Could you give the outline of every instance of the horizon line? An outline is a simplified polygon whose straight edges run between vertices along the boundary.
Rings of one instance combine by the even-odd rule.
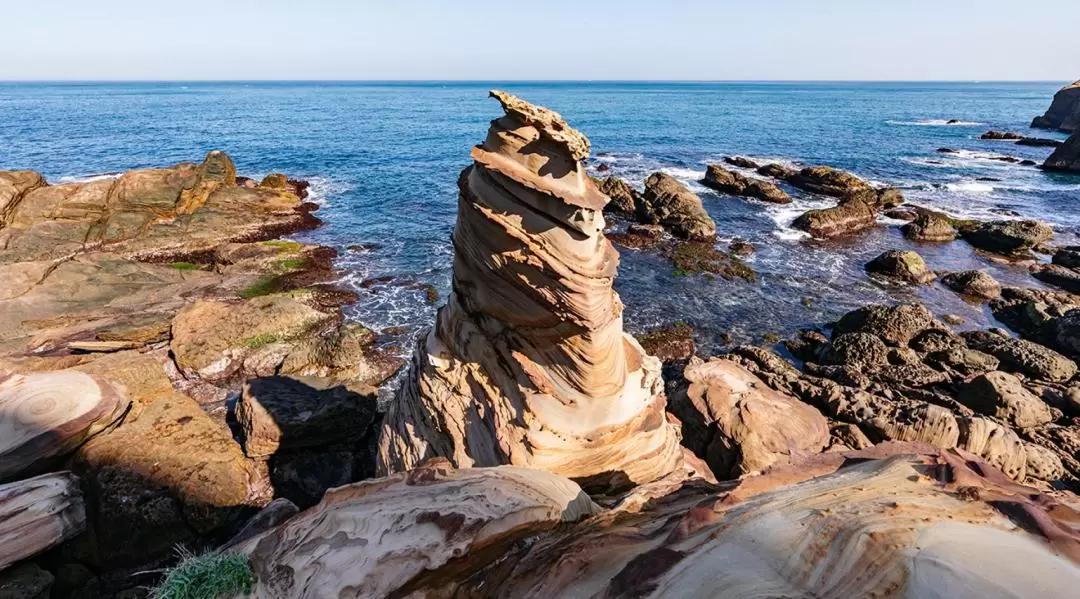
[[[0,84],[105,84],[136,83],[394,83],[398,84],[419,83],[454,83],[458,84],[481,83],[671,83],[694,84],[727,83],[1056,83],[1070,79],[868,79],[497,79],[294,79],[80,79],[70,78],[48,79],[0,79]]]

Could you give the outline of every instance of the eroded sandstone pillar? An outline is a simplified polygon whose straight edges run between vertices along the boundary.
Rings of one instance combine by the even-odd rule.
[[[622,330],[622,304],[612,288],[619,255],[603,235],[602,207],[609,201],[590,181],[582,163],[590,151],[589,141],[555,113],[502,92],[492,91],[506,115],[492,122],[486,139],[471,152],[475,163],[461,173],[458,217],[453,239],[455,252],[453,291],[429,334],[418,344],[408,377],[386,415],[379,447],[379,470],[385,473],[409,469],[427,457],[444,456],[460,467],[512,464],[549,470],[599,487],[648,482],[676,469],[682,459],[676,429],[667,422],[659,363]]]

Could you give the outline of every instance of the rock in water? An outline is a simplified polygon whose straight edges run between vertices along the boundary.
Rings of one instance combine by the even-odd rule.
[[[792,199],[774,184],[770,182],[753,179],[740,173],[729,170],[717,165],[708,165],[704,179],[700,182],[706,186],[726,194],[753,198],[770,203],[785,204],[791,203]]]
[[[645,191],[642,201],[638,206],[638,218],[647,223],[662,225],[676,236],[686,239],[701,241],[710,240],[715,236],[716,230],[715,224],[704,209],[701,199],[678,181],[665,173],[657,172],[645,180]]]
[[[1080,133],[1074,133],[1067,141],[1056,149],[1043,165],[1044,170],[1074,172],[1080,173]]]
[[[902,226],[901,230],[906,238],[914,241],[937,242],[945,242],[954,240],[957,235],[956,231],[944,216],[928,211],[921,211],[915,220]]]
[[[1010,220],[985,222],[963,232],[963,238],[975,247],[988,251],[1005,255],[1021,253],[1053,238],[1054,234],[1050,227],[1040,222],[1032,220]]]
[[[238,551],[248,554],[257,582],[250,596],[262,598],[291,597],[389,597],[416,580],[454,576],[470,559],[476,565],[516,541],[597,513],[599,509],[574,482],[547,472],[512,467],[454,470],[445,459],[434,459],[407,473],[330,490],[320,505],[239,546]]]
[[[114,425],[128,409],[130,402],[123,391],[105,379],[71,370],[21,375],[0,376],[0,481],[25,470],[30,470],[49,459],[70,452],[95,435]]]
[[[486,140],[472,151],[475,163],[461,173],[458,219],[453,238],[455,252],[453,293],[438,314],[435,326],[418,344],[407,380],[386,412],[379,447],[379,470],[385,473],[410,469],[428,457],[447,457],[458,467],[513,464],[550,470],[599,489],[651,481],[674,470],[682,459],[677,430],[666,421],[659,360],[644,353],[636,341],[622,330],[622,304],[612,288],[619,255],[603,235],[604,222],[601,212],[608,200],[585,174],[581,160],[588,155],[589,141],[554,113],[502,92],[492,92],[507,114],[492,123]]]
[[[77,478],[69,472],[59,472],[16,482],[0,485],[0,571],[16,562],[41,552],[83,532],[86,521],[82,494]]]
[[[982,271],[972,270],[946,274],[941,280],[944,285],[961,294],[977,298],[992,300],[1001,296],[1001,285],[990,275]]]
[[[892,250],[884,252],[866,265],[866,271],[917,284],[926,284],[931,282],[937,277],[928,267],[923,258],[918,253],[911,251]]]
[[[1080,80],[1063,88],[1056,93],[1050,107],[1043,116],[1035,118],[1031,125],[1033,128],[1058,129],[1067,132],[1073,132],[1080,128]]]
[[[813,209],[799,216],[793,223],[793,227],[804,231],[817,238],[830,238],[857,233],[874,226],[876,219],[876,211],[859,198],[841,201],[837,206],[823,209]]]

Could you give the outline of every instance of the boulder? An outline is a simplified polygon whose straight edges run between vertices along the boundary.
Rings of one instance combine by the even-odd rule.
[[[712,359],[706,362],[693,360],[683,373],[688,385],[671,398],[671,409],[684,425],[684,441],[690,449],[703,458],[717,478],[727,478],[764,470],[776,462],[819,452],[828,444],[829,430],[825,417],[813,407],[794,398],[771,389],[751,373],[730,360]]]
[[[852,366],[861,370],[870,370],[887,365],[889,349],[878,337],[862,332],[839,334],[825,350],[821,360],[827,364]]]
[[[285,174],[277,173],[272,173],[265,176],[259,184],[259,187],[271,189],[286,189],[288,185],[288,180]]]
[[[1012,479],[1018,481],[1023,481],[1027,475],[1027,465],[1028,459],[1026,445],[1011,429],[986,418],[975,416],[959,418],[960,432],[959,447],[980,457]]]
[[[357,465],[357,456],[355,451],[319,448],[276,455],[272,460],[271,479],[276,495],[287,499],[302,509],[306,509],[318,503],[329,489],[355,482],[371,475],[370,471],[362,474]]]
[[[798,170],[776,163],[770,163],[765,165],[760,166],[756,171],[761,175],[785,181],[794,176],[798,173]]]
[[[874,208],[868,205],[862,200],[857,198],[841,201],[837,206],[823,209],[813,209],[802,214],[793,222],[793,227],[806,232],[817,238],[829,238],[858,233],[874,226],[876,219],[876,213]]]
[[[26,471],[40,471],[57,458],[69,453],[88,440],[114,426],[125,415],[131,403],[124,390],[106,379],[72,370],[25,374],[0,375],[0,482]]]
[[[377,390],[373,388],[365,389],[363,393],[325,379],[274,376],[250,379],[244,383],[242,395],[236,405],[236,417],[243,433],[244,451],[250,457],[269,457],[281,450],[291,450],[328,444],[349,439],[362,439],[370,433],[376,416]]]
[[[514,543],[598,513],[600,509],[572,482],[549,472],[513,467],[454,469],[444,458],[427,461],[411,471],[382,479],[332,489],[319,505],[296,516],[281,525],[238,545],[236,550],[247,555],[256,579],[250,597],[387,597],[431,577],[451,577],[463,567],[512,547]]]
[[[1029,220],[1013,221],[996,221],[981,223],[970,229],[963,232],[962,237],[972,245],[983,250],[1006,255],[1019,253],[1028,250],[1053,238],[1053,230],[1048,226],[1037,221]]]
[[[1031,268],[1032,276],[1043,282],[1060,288],[1072,293],[1080,293],[1080,270],[1055,264],[1038,264]]]
[[[963,295],[975,298],[990,300],[997,299],[1001,294],[1001,286],[992,276],[983,271],[972,270],[951,273],[944,275],[941,280],[945,286]]]
[[[954,347],[947,349],[940,350],[929,354],[926,359],[927,363],[940,370],[962,377],[967,377],[997,370],[1000,364],[999,360],[993,356],[980,351],[961,347]]]
[[[933,281],[936,277],[919,254],[913,251],[890,250],[885,252],[866,264],[866,270],[871,273],[883,275],[895,279],[916,284],[927,284]]]
[[[921,211],[915,220],[901,227],[901,231],[906,238],[913,241],[928,242],[944,242],[951,241],[956,238],[957,232],[945,217],[939,214],[928,211]]]
[[[1024,137],[1015,142],[1017,145],[1033,147],[1060,147],[1063,143],[1062,141],[1053,139],[1039,138]]]
[[[757,170],[760,166],[758,163],[748,158],[740,156],[726,156],[722,159],[725,163],[742,168]]]
[[[1060,458],[1052,451],[1036,444],[1026,443],[1026,473],[1028,477],[1050,482],[1057,482],[1065,473],[1065,469]]]
[[[604,212],[618,214],[627,217],[632,217],[636,214],[637,208],[643,201],[643,195],[633,188],[623,180],[614,176],[610,176],[597,182],[598,189],[610,198],[610,202],[604,206]]]
[[[1067,246],[1058,249],[1052,256],[1052,263],[1058,265],[1070,268],[1076,268],[1080,267],[1080,246]]]
[[[680,238],[703,241],[712,239],[716,232],[715,224],[706,212],[700,198],[691,192],[681,183],[669,175],[658,172],[646,179],[642,202],[638,207],[637,217],[648,224],[660,224]]]
[[[874,205],[877,193],[871,185],[855,175],[826,166],[816,166],[803,169],[787,179],[788,183],[810,192],[845,199],[859,199]]]
[[[1043,170],[1080,173],[1080,134],[1075,133],[1069,137],[1067,141],[1056,149],[1047,159],[1042,166]]]
[[[933,316],[925,306],[913,303],[892,306],[878,305],[867,306],[847,313],[835,325],[833,331],[834,338],[845,333],[862,332],[878,337],[888,344],[895,346],[904,346],[921,331],[929,327],[933,321]]]
[[[700,182],[706,186],[729,195],[748,197],[771,203],[782,204],[792,203],[792,199],[778,187],[772,183],[751,178],[736,172],[724,168],[718,165],[708,165],[705,178]]]
[[[1042,345],[1026,340],[998,336],[994,335],[983,341],[970,344],[973,348],[994,356],[1000,360],[1002,369],[1023,374],[1034,379],[1052,382],[1064,382],[1073,378],[1077,372],[1077,364],[1072,360]]]
[[[454,233],[454,289],[431,331],[417,341],[409,373],[387,407],[378,448],[379,473],[406,471],[430,456],[444,457],[460,468],[514,464],[547,470],[580,482],[589,491],[605,493],[652,481],[678,470],[683,463],[677,428],[666,420],[660,361],[649,355],[622,329],[622,304],[612,287],[619,256],[603,234],[602,208],[608,201],[585,175],[582,161],[588,154],[589,141],[551,111],[502,92],[493,92],[506,115],[492,122],[486,140],[472,151],[474,163],[461,174],[458,218]],[[701,210],[701,201],[671,178],[660,174],[651,177],[645,199],[660,206],[692,205]],[[688,236],[713,232],[711,221],[673,219]]]
[[[1053,415],[1049,407],[1039,398],[1026,389],[1016,377],[1005,372],[995,371],[977,377],[962,387],[957,396],[958,401],[979,413],[996,417],[1018,428],[1030,428],[1049,423],[1053,420]]]
[[[299,513],[299,508],[286,498],[276,498],[248,520],[240,530],[226,543],[218,550],[224,553],[229,551],[238,545],[254,537],[264,533],[281,524]]]
[[[873,442],[878,443],[889,441],[899,441],[925,444],[944,449],[955,447],[959,439],[959,426],[955,415],[946,408],[932,404],[914,403],[895,406],[860,423],[860,427]]]
[[[958,347],[966,349],[964,339],[947,329],[931,328],[919,332],[908,341],[908,346],[915,351],[928,354],[933,352],[946,351]]]
[[[71,472],[58,472],[0,485],[0,572],[15,563],[38,554],[80,534],[85,530],[86,519],[83,497],[78,480]]]
[[[1034,119],[1031,125],[1033,128],[1056,129],[1067,132],[1072,132],[1080,128],[1080,80],[1063,88],[1056,93],[1050,107],[1044,115]]]

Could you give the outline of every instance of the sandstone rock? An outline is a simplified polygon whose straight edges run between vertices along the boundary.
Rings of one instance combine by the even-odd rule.
[[[967,417],[959,419],[960,431],[959,447],[982,458],[1014,480],[1023,481],[1027,474],[1027,455],[1026,446],[1015,433],[1007,427],[982,417]]]
[[[1027,391],[1016,377],[1000,371],[995,371],[977,377],[960,389],[957,399],[977,412],[1002,419],[1019,428],[1029,428],[1052,422],[1053,416],[1048,406],[1038,397]]]
[[[657,172],[646,179],[642,202],[638,207],[638,218],[649,224],[660,224],[680,238],[702,241],[713,239],[716,231],[715,224],[706,212],[700,198],[691,192],[681,183],[669,175]]]
[[[889,386],[901,385],[911,387],[925,387],[944,382],[947,377],[942,373],[924,364],[914,363],[887,366],[870,373],[871,379]]]
[[[731,157],[726,155],[723,159],[725,163],[738,167],[757,170],[760,166],[758,163],[748,158],[740,156]]]
[[[918,333],[910,340],[908,344],[910,348],[918,352],[930,354],[931,353],[950,350],[957,347],[966,349],[964,340],[960,337],[948,330],[942,329],[926,329]]]
[[[751,178],[736,172],[725,169],[718,165],[708,165],[705,177],[701,182],[705,186],[730,195],[749,197],[770,203],[783,204],[792,203],[791,198],[774,184]]]
[[[1072,132],[1080,128],[1080,80],[1061,89],[1055,95],[1050,107],[1043,116],[1035,118],[1031,125],[1033,128],[1052,129],[1057,129],[1067,132]]]
[[[298,301],[286,293],[257,297],[237,303],[214,301],[198,301],[190,303],[179,312],[173,321],[171,347],[176,363],[187,376],[211,382],[233,380],[244,375],[244,362],[255,354],[268,352],[275,343],[297,338],[328,323],[334,316],[318,311]],[[290,348],[282,348],[283,353],[272,360],[280,365]]]
[[[981,343],[974,344],[974,348],[994,356],[1000,360],[1003,369],[1024,374],[1033,378],[1053,382],[1064,382],[1072,378],[1077,372],[1077,366],[1075,362],[1060,354],[1044,346],[1025,340],[995,336]]]
[[[845,199],[861,199],[865,202],[874,203],[873,199],[867,200],[867,198],[876,198],[876,192],[870,184],[855,175],[826,166],[817,166],[803,169],[786,180],[795,186],[810,192]]]
[[[924,242],[945,242],[955,240],[957,232],[948,221],[941,215],[927,211],[921,211],[915,220],[901,227],[901,231],[907,239]]]
[[[764,470],[775,462],[820,452],[828,442],[829,434],[827,421],[816,409],[792,397],[776,392],[743,368],[728,360],[714,359],[705,362],[693,359],[683,374],[689,385],[671,398],[671,410],[683,422],[685,443],[703,459],[718,478],[736,477],[742,474]]]
[[[270,173],[259,183],[259,187],[273,189],[286,189],[288,185],[287,177],[283,174],[277,173]]]
[[[366,395],[324,379],[276,377],[250,378],[244,385],[242,395],[236,406],[236,418],[243,432],[245,454],[251,457],[268,457],[280,451],[323,445],[351,438],[359,439],[369,435],[376,413],[377,394],[375,389],[368,389]]]
[[[1065,472],[1060,458],[1053,452],[1039,445],[1028,443],[1025,446],[1026,459],[1026,476],[1045,481],[1054,482],[1062,478]]]
[[[1073,357],[1080,357],[1080,309],[1071,309],[1062,316],[1057,318],[1053,319],[1050,329],[1055,347]]]
[[[819,238],[828,238],[857,233],[874,226],[876,219],[875,210],[860,199],[852,199],[843,201],[836,206],[830,208],[810,210],[798,217],[794,222],[792,226]]]
[[[0,171],[0,230],[3,230],[25,196],[30,192],[46,185],[45,179],[38,173],[31,171]]]
[[[78,479],[69,472],[58,472],[0,485],[0,571],[19,561],[37,554],[76,536],[84,531],[86,523],[83,498]]]
[[[50,599],[50,590],[54,581],[54,576],[33,563],[24,563],[0,573],[0,597],[7,599]]]
[[[880,255],[867,264],[866,268],[868,272],[884,275],[896,279],[916,284],[927,284],[933,281],[936,277],[919,254],[913,251],[890,250]]]
[[[862,332],[876,336],[891,345],[904,346],[921,331],[929,327],[933,321],[933,316],[926,307],[920,304],[901,304],[893,306],[877,305],[867,306],[845,314],[836,324],[833,331],[834,337],[845,333]]]
[[[277,369],[278,374],[325,378],[349,382],[355,385],[380,386],[404,365],[404,360],[387,351],[375,347],[376,334],[358,323],[347,323],[321,334],[295,343]]]
[[[941,280],[945,286],[961,294],[971,297],[992,300],[1001,296],[1001,286],[993,277],[983,271],[976,271],[972,270],[946,274]]]
[[[631,217],[635,215],[639,205],[643,204],[643,197],[641,193],[634,189],[623,180],[613,176],[609,176],[598,183],[598,188],[601,192],[609,197],[611,201],[604,206],[604,211]]]
[[[602,492],[651,481],[677,470],[681,457],[677,430],[666,421],[659,362],[622,331],[622,305],[611,287],[619,256],[602,234],[605,197],[594,188],[580,161],[589,142],[553,113],[498,92],[507,115],[493,122],[486,141],[472,151],[475,163],[461,174],[458,222],[454,232],[454,290],[438,316],[435,328],[418,342],[409,374],[387,409],[379,445],[379,472],[405,471],[431,456],[446,457],[460,468],[512,464],[544,469],[579,481],[589,489]],[[667,187],[658,176],[651,187],[654,200]]]
[[[573,482],[548,472],[511,467],[454,470],[446,460],[431,460],[409,472],[332,490],[317,507],[294,517],[281,526],[241,544],[238,549],[248,555],[257,582],[250,596],[261,598],[292,597],[336,597],[345,594],[367,597],[387,597],[431,577],[450,576],[471,562],[476,566],[485,550],[493,557],[517,541],[597,513],[599,509]]]
[[[963,232],[963,238],[977,248],[1000,254],[1013,254],[1028,250],[1053,238],[1053,230],[1038,221],[1026,220],[1024,221],[997,221],[982,223],[971,229]]]
[[[956,417],[947,409],[933,404],[913,404],[898,406],[893,410],[875,416],[859,424],[873,442],[879,443],[885,441],[900,441],[926,444],[941,448],[954,448],[959,440],[959,427]]]
[[[43,373],[0,375],[0,482],[24,471],[41,471],[51,459],[69,453],[88,440],[114,426],[126,413],[131,403],[123,389],[104,379],[75,371],[69,370]]]
[[[1041,167],[1046,170],[1080,173],[1080,135],[1075,133],[1069,137],[1067,141],[1057,148]]]
[[[824,353],[823,360],[827,364],[849,365],[862,370],[868,370],[883,366],[888,363],[888,348],[878,337],[862,332],[856,332],[838,335]]]

